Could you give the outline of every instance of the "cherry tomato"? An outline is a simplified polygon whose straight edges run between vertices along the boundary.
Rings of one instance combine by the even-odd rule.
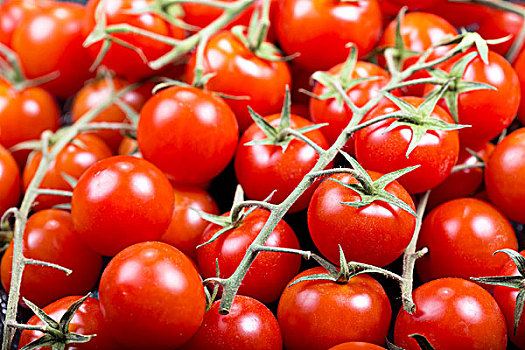
[[[209,92],[190,87],[177,87],[167,88],[154,95],[144,106],[141,111],[138,125],[137,138],[140,150],[145,159],[149,160],[163,171],[176,183],[192,185],[204,183],[215,177],[225,168],[232,158],[238,141],[238,126],[234,115],[226,103],[220,98]]]
[[[173,190],[169,182],[161,171],[153,165],[145,160],[129,156],[114,156],[100,161],[91,166],[80,178],[73,192],[71,212],[75,229],[82,239],[94,250],[104,255],[112,256],[121,250],[135,243],[151,240],[158,240],[168,227],[173,213]]]
[[[386,349],[382,347],[374,344],[362,342],[347,342],[335,346],[330,348],[329,350],[383,350]]]
[[[426,283],[415,290],[413,296],[416,307],[415,313],[411,315],[401,308],[395,323],[394,334],[395,344],[407,350],[420,350],[419,346],[415,340],[408,336],[414,334],[423,335],[435,349],[506,349],[507,337],[505,319],[494,298],[483,288],[472,282],[457,278],[443,278]]]
[[[339,63],[343,62],[348,55],[349,49],[344,46],[350,42],[355,44],[361,57],[368,55],[373,49],[380,36],[382,20],[378,0],[371,0],[351,2],[336,2],[325,0],[285,0],[280,2],[280,6],[275,19],[275,28],[278,40],[286,54],[291,55],[301,53],[294,61],[309,71],[326,70]]]
[[[357,180],[350,174],[337,174],[323,181],[319,186],[312,197],[308,210],[308,227],[312,238],[316,246],[324,256],[334,263],[339,263],[339,244],[348,260],[372,264],[378,266],[384,266],[392,262],[401,255],[410,242],[415,226],[415,219],[411,214],[396,206],[380,201],[376,201],[369,205],[362,208],[357,208],[340,203],[360,201],[360,195],[332,180],[337,180],[347,184],[358,184]],[[414,209],[414,205],[410,196],[400,184],[395,181],[385,187],[387,192],[395,196]],[[374,181],[382,175],[375,172],[368,172]]]
[[[197,256],[198,266],[204,278],[217,277],[216,259],[218,259],[220,278],[227,278],[234,272],[244,256],[248,247],[255,239],[268,219],[270,213],[261,209],[257,209],[244,218],[239,226],[224,233],[214,241],[197,249]],[[269,303],[277,299],[289,280],[298,273],[301,261],[300,256],[294,254],[270,252],[260,252],[250,267],[239,289],[240,294],[249,296],[265,303]],[[265,246],[299,249],[299,243],[294,232],[282,219],[269,236]],[[201,236],[200,245],[208,241],[223,227],[211,223]]]
[[[411,166],[420,165],[420,167],[401,177],[398,182],[411,194],[420,193],[436,186],[445,180],[450,174],[459,154],[459,147],[458,132],[454,130],[447,131],[439,130],[427,130],[423,137],[407,158],[406,154],[413,134],[412,128],[404,125],[400,125],[389,131],[385,131],[396,119],[388,119],[359,130],[354,134],[355,142],[356,158],[364,168],[387,173]],[[394,103],[389,101],[378,106],[368,113],[363,122],[367,121],[379,116],[400,110]],[[437,105],[429,117],[450,123],[454,123],[452,117]],[[402,99],[417,108],[425,100],[417,97],[403,97]]]
[[[0,6],[0,43],[10,47],[12,39],[13,33],[25,17],[34,12],[37,12],[41,7],[50,5],[49,1],[43,0],[39,1],[31,0],[5,0]]]
[[[286,62],[282,61],[271,61],[258,57],[233,34],[229,31],[221,31],[210,38],[204,50],[203,62],[204,74],[215,74],[205,85],[207,89],[233,96],[244,96],[250,98],[246,100],[224,99],[236,116],[241,132],[253,123],[247,107],[249,106],[259,114],[266,115],[280,111],[283,103],[286,86],[291,84],[291,74]],[[191,84],[194,78],[194,71],[196,62],[197,52],[195,51],[186,66],[185,81]],[[242,84],[237,83],[242,80]]]
[[[125,47],[117,43],[113,43],[100,63],[112,70],[118,75],[122,76],[133,82],[154,74],[155,73],[144,60],[151,61],[157,59],[171,50],[172,46],[168,44],[142,35],[131,33],[113,33],[111,36],[125,42],[135,48]],[[159,35],[177,39],[183,39],[185,34],[184,30],[171,24],[160,16],[151,11],[140,13],[131,12],[144,9],[153,4],[154,0],[119,0],[117,1],[106,1],[103,5],[107,26],[122,24],[129,25]],[[86,6],[86,18],[84,31],[86,35],[92,31],[96,24],[95,13],[100,0],[89,0]],[[96,58],[100,54],[102,44],[98,42],[89,46],[88,51],[92,58]],[[141,50],[142,56],[137,50]]]
[[[493,294],[506,319],[508,336],[511,342],[519,348],[525,348],[525,323],[524,325],[525,314],[522,314],[517,329],[516,334],[514,334],[515,308],[517,295],[519,290],[512,288],[501,286],[495,286]],[[507,263],[503,266],[501,270],[497,275],[502,276],[519,276],[519,273],[515,263],[509,259],[507,259]],[[525,257],[525,251],[521,251],[520,254]]]
[[[82,45],[85,38],[82,33],[82,29],[85,13],[84,7],[78,4],[66,2],[52,2],[50,6],[46,7],[27,16],[14,31],[12,39],[12,47],[18,54],[25,73],[28,78],[38,78],[58,71],[58,76],[42,86],[59,97],[64,98],[73,95],[92,74],[89,69],[92,63],[87,51]]]
[[[418,249],[425,247],[429,248],[429,253],[418,260],[416,264],[418,273],[422,280],[426,281],[443,277],[459,277],[464,278],[496,275],[508,259],[504,254],[492,255],[495,251],[507,248],[516,250],[518,246],[517,238],[509,221],[493,206],[483,201],[471,198],[460,198],[442,204],[430,212],[423,222],[418,242]]]
[[[196,187],[192,187],[174,186],[174,210],[170,225],[161,237],[160,241],[167,243],[177,248],[196,261],[197,257],[196,245],[198,245],[201,235],[209,223],[200,217],[199,213],[194,210],[195,209],[214,215],[219,215],[219,210],[213,198],[203,189]]]
[[[130,84],[122,78],[112,77],[110,78],[97,79],[89,82],[79,91],[74,100],[71,110],[72,119],[74,123],[86,113],[99,105],[110,97],[112,93],[112,87],[114,92],[121,90]],[[143,84],[141,87],[126,94],[119,99],[138,113],[148,98],[151,98],[152,84]],[[93,118],[93,122],[104,122],[123,123],[127,121],[127,114],[115,104],[113,104]],[[114,130],[100,130],[92,133],[103,139],[115,154],[123,138],[122,132]]]
[[[20,197],[20,188],[21,180],[20,171],[13,157],[5,148],[0,145],[0,211],[2,214],[8,209],[17,205]]]
[[[487,191],[490,201],[510,219],[521,223],[525,223],[525,211],[523,206],[519,204],[525,199],[525,177],[523,176],[525,169],[525,129],[522,128],[512,133],[496,146],[489,160],[485,169],[485,182]]]
[[[122,348],[115,341],[109,332],[107,326],[100,309],[99,301],[89,296],[83,303],[73,317],[68,328],[69,332],[85,335],[97,334],[87,343],[77,343],[66,345],[65,350],[117,350]],[[43,309],[45,313],[58,322],[70,306],[83,296],[67,296],[50,304]],[[44,335],[42,332],[34,330],[23,330],[21,336],[18,346],[21,348],[38,339]],[[28,325],[39,326],[44,326],[43,322],[35,315],[27,323]],[[51,350],[51,347],[39,347],[38,350]]]
[[[138,152],[138,144],[136,140],[130,137],[126,136],[125,136],[119,146],[117,154],[122,155],[133,155],[133,154]]]
[[[525,51],[523,51],[516,60],[514,64],[514,68],[518,76],[520,84],[520,90],[523,95],[525,92]],[[518,118],[521,124],[525,126],[525,98],[521,97],[520,102],[518,113]]]
[[[339,284],[331,281],[323,280],[304,281],[287,287],[284,291],[278,304],[277,317],[282,331],[285,348],[290,350],[301,349],[322,350],[341,343],[351,341],[359,341],[377,344],[383,344],[388,331],[391,317],[391,308],[389,300],[383,288],[378,282],[368,275],[361,274],[351,278],[346,284]],[[296,276],[291,283],[302,277],[326,272],[321,266],[303,272]]]
[[[159,242],[144,242],[128,247],[115,256],[106,268],[101,278],[99,292],[101,309],[111,334],[128,349],[154,349],[158,350],[178,348],[195,334],[202,323],[205,309],[205,296],[201,280],[191,261],[177,249],[167,244]]]
[[[474,25],[493,15],[495,10],[489,6],[475,3],[454,2],[444,1],[432,7],[427,11],[444,18],[453,25],[458,28],[467,27]]]
[[[111,156],[112,154],[110,150],[104,142],[96,136],[88,134],[79,134],[73,141],[66,145],[52,161],[42,180],[39,188],[71,191],[72,187],[68,183],[62,175],[64,174],[78,180],[82,174],[92,165],[98,161]],[[38,168],[42,158],[42,153],[39,151],[31,155],[23,172],[23,184],[25,191],[28,188]],[[55,206],[55,205],[69,202],[69,197],[50,195],[39,195],[36,199],[33,209],[37,211]]]
[[[21,296],[42,307],[62,297],[75,294],[86,294],[94,287],[99,277],[102,266],[102,257],[90,249],[81,241],[74,231],[71,216],[68,212],[54,209],[40,211],[30,217],[26,224],[23,239],[23,254],[27,258],[53,263],[74,271],[68,276],[65,272],[49,267],[34,265],[26,265],[24,272],[21,287]],[[10,289],[13,251],[13,242],[11,242],[1,261],[1,276],[2,284],[6,290]]]
[[[180,348],[182,350],[199,350],[203,349],[226,350],[282,350],[282,341],[280,328],[276,318],[272,313],[265,305],[254,299],[246,296],[237,295],[234,300],[232,307],[228,315],[221,315],[219,312],[220,301],[215,301],[210,308],[205,314],[203,323],[195,335],[185,345]]]

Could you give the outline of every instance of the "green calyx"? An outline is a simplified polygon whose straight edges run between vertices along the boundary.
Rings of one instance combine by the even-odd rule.
[[[396,26],[394,47],[387,47],[382,50],[386,58],[391,57],[393,60],[394,67],[398,72],[402,70],[404,61],[411,57],[416,56],[421,54],[421,52],[410,50],[406,48],[402,37],[401,30],[401,24],[408,8],[405,5],[399,12],[396,18]]]
[[[473,280],[479,283],[502,286],[520,290],[517,295],[514,316],[514,335],[516,334],[518,326],[519,325],[525,303],[525,257],[513,250],[509,249],[502,249],[495,252],[493,255],[500,253],[504,253],[508,255],[516,265],[518,271],[520,275],[518,276],[499,276],[471,278]]]
[[[83,343],[89,342],[95,335],[84,335],[72,332],[69,331],[69,325],[75,314],[83,303],[89,296],[88,294],[75,302],[70,306],[58,322],[53,319],[37,306],[24,298],[26,304],[44,324],[42,331],[45,332],[43,336],[20,349],[21,350],[31,350],[47,346],[51,346],[53,350],[64,350],[68,344]],[[30,328],[30,326],[22,325],[17,325],[18,328]]]

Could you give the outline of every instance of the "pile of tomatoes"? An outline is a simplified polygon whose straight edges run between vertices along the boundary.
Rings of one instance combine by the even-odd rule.
[[[4,290],[19,303],[19,319],[3,320],[7,330],[18,327],[18,349],[220,349],[445,349],[524,349],[525,253],[520,253],[525,217],[525,73],[525,52],[521,36],[525,8],[502,0],[451,2],[444,0],[212,0],[90,0],[85,4],[47,0],[5,0],[0,6],[0,213],[4,213],[0,234],[5,243],[0,274]],[[15,280],[18,269],[24,269],[21,281]]]

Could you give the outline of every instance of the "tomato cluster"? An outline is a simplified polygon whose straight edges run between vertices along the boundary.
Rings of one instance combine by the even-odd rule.
[[[524,349],[525,257],[522,234],[525,216],[525,56],[523,32],[525,7],[505,0],[454,2],[443,0],[225,0],[203,1],[138,0],[89,0],[84,4],[53,0],[6,0],[0,4],[0,215],[0,239],[4,242],[0,279],[10,299],[3,349],[9,350],[15,328],[21,328],[18,349],[144,350],[149,349],[314,349]]]

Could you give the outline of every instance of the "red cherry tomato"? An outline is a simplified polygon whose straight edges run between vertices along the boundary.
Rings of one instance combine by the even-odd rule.
[[[201,235],[209,223],[200,217],[200,215],[194,209],[200,210],[213,215],[219,215],[219,210],[213,198],[203,189],[196,187],[192,187],[174,186],[174,209],[172,218],[169,226],[165,233],[161,236],[160,241],[167,243],[177,248],[190,257],[195,261],[197,260],[197,254],[196,247],[199,243]]]
[[[284,152],[281,146],[271,145],[246,145],[247,142],[268,138],[257,124],[252,124],[241,137],[235,158],[235,171],[238,182],[243,188],[248,198],[259,200],[263,200],[276,190],[269,202],[280,203],[291,193],[304,177],[315,165],[319,157],[315,150],[303,141],[296,139],[292,140]],[[292,206],[291,213],[305,209],[317,184],[314,184],[308,188]],[[324,149],[328,149],[328,144],[319,129],[303,134]],[[290,115],[290,127],[296,129],[311,126],[312,122],[295,115]],[[265,118],[272,126],[277,127],[281,121],[280,114],[275,114]],[[331,162],[328,168],[332,167]]]
[[[458,28],[467,27],[474,25],[493,15],[495,10],[489,6],[473,3],[455,2],[443,1],[432,7],[427,11],[444,18],[453,25]]]
[[[514,68],[517,74],[520,84],[520,90],[522,95],[525,94],[525,51],[523,51],[516,60],[514,64]],[[518,118],[521,124],[525,126],[525,98],[521,96],[520,103],[518,113]]]
[[[384,266],[392,262],[403,253],[410,241],[415,227],[415,219],[412,215],[400,208],[381,201],[376,201],[366,207],[357,208],[340,203],[359,201],[360,197],[357,193],[331,180],[338,180],[347,184],[358,184],[357,180],[350,174],[337,174],[323,181],[314,193],[310,202],[308,210],[308,227],[312,238],[316,246],[324,256],[334,263],[339,263],[339,244],[348,260]],[[387,192],[392,194],[414,209],[414,205],[410,196],[403,187],[395,181],[385,187]],[[375,172],[368,172],[374,181],[382,175]]]
[[[11,44],[13,33],[25,17],[34,12],[36,12],[42,7],[49,6],[51,2],[44,0],[39,1],[29,0],[5,0],[0,6],[0,43],[5,45],[11,48]]]
[[[107,325],[100,310],[99,300],[89,297],[83,303],[73,317],[68,328],[69,332],[85,335],[97,334],[87,343],[77,343],[66,345],[65,350],[117,350],[122,348],[115,341],[107,329]],[[72,304],[81,298],[81,296],[67,296],[50,304],[43,309],[45,313],[58,322]],[[21,348],[38,339],[44,335],[42,332],[34,330],[24,330],[21,335],[20,341],[18,345]],[[44,326],[43,322],[35,315],[27,323],[28,325],[39,326]],[[51,350],[51,347],[42,347],[38,350]]]
[[[356,158],[364,168],[386,173],[392,172],[411,166],[420,165],[420,167],[405,175],[399,179],[399,183],[411,194],[420,193],[436,186],[445,180],[450,174],[459,154],[458,131],[428,130],[407,159],[406,154],[413,134],[412,129],[407,126],[401,125],[387,132],[385,131],[396,119],[388,119],[359,130],[354,134],[355,142]],[[367,121],[379,116],[400,110],[394,103],[389,101],[378,106],[368,113],[363,122]],[[454,122],[450,115],[437,105],[429,118],[435,118],[452,124]],[[402,99],[417,108],[425,99],[415,97],[403,97]]]
[[[151,240],[158,240],[168,227],[173,213],[173,190],[169,182],[161,171],[153,165],[145,160],[129,156],[115,156],[100,161],[89,168],[79,180],[73,192],[71,212],[75,229],[82,239],[94,250],[104,255],[113,256],[121,250],[135,243]]]
[[[65,146],[51,163],[43,178],[39,188],[71,191],[73,189],[64,178],[63,174],[67,175],[75,179],[79,179],[82,174],[92,165],[98,161],[111,156],[112,154],[110,150],[104,142],[96,136],[88,134],[79,134],[74,140]],[[42,154],[39,150],[31,156],[23,172],[23,184],[25,191],[28,188],[38,168],[42,158]],[[33,209],[37,211],[40,210],[53,207],[55,205],[69,202],[69,198],[63,196],[47,195],[39,195],[36,199]]]
[[[215,74],[205,85],[209,90],[223,93],[234,96],[247,96],[249,100],[224,99],[236,116],[241,133],[254,122],[248,111],[248,105],[260,115],[266,115],[280,111],[283,103],[286,86],[291,84],[291,74],[286,62],[280,61],[271,61],[260,58],[253,53],[233,34],[229,31],[221,31],[210,38],[204,50],[203,62],[204,74]],[[197,53],[195,51],[186,66],[185,81],[191,84],[193,80]]]
[[[415,313],[411,315],[401,308],[395,323],[394,336],[395,344],[407,350],[420,350],[419,346],[415,340],[408,336],[414,334],[423,335],[435,349],[487,349],[502,350],[506,349],[507,339],[505,320],[502,313],[493,297],[486,290],[472,282],[457,278],[443,278],[426,283],[415,290],[413,296],[416,307]]]
[[[34,265],[25,266],[21,287],[21,296],[42,307],[62,297],[75,294],[86,294],[94,287],[99,277],[102,265],[102,257],[90,249],[81,241],[74,231],[71,216],[68,212],[54,209],[40,211],[30,217],[26,224],[23,239],[23,254],[27,258],[53,263],[74,271],[68,276],[65,272],[49,267]],[[2,284],[6,290],[10,289],[13,251],[13,243],[12,241],[1,260],[1,276]]]
[[[512,133],[496,146],[489,160],[485,169],[485,182],[489,200],[510,219],[521,223],[525,223],[525,207],[520,204],[525,198],[525,178],[523,175],[525,171],[525,129],[522,128]]]
[[[92,63],[87,51],[82,45],[84,38],[82,29],[85,13],[84,7],[78,4],[65,2],[51,2],[49,6],[26,16],[14,32],[12,39],[12,47],[18,54],[25,73],[28,78],[37,78],[57,72],[59,76],[42,86],[62,99],[74,94],[92,74],[89,69]]]
[[[219,312],[220,301],[215,301],[210,308],[205,314],[203,323],[195,335],[185,345],[180,348],[182,350],[199,350],[203,349],[226,350],[279,350],[283,348],[280,328],[276,318],[272,313],[265,305],[254,299],[246,296],[237,295],[234,300],[231,310],[227,315],[221,315]]]
[[[21,180],[20,171],[13,157],[5,148],[0,145],[0,213],[4,213],[8,209],[17,205],[20,197],[20,188]]]
[[[154,0],[119,0],[117,1],[106,1],[103,5],[107,25],[127,24],[152,33],[176,39],[183,39],[185,34],[184,30],[171,24],[159,15],[152,12],[138,13],[131,12],[142,9],[153,4]],[[131,48],[123,46],[117,43],[113,43],[100,63],[112,70],[118,75],[122,76],[131,81],[136,81],[156,73],[148,65],[137,51]],[[142,35],[130,33],[113,33],[111,36],[123,41],[141,51],[145,59],[152,61],[171,51],[172,46]],[[86,18],[84,31],[86,35],[92,31],[96,24],[95,13],[100,0],[89,0],[86,6]],[[99,55],[102,43],[98,42],[88,47],[89,54],[94,58]]]
[[[495,286],[494,289],[493,294],[506,319],[507,327],[507,331],[510,341],[519,348],[525,348],[525,323],[524,325],[525,314],[522,314],[517,329],[516,334],[514,334],[515,308],[517,295],[520,290],[502,286]],[[497,275],[502,276],[520,276],[515,263],[509,259],[506,260],[508,261]],[[520,254],[525,257],[525,251],[521,251]]]
[[[442,204],[430,212],[423,222],[418,242],[418,249],[425,247],[429,248],[429,253],[418,260],[416,264],[418,273],[422,280],[426,281],[443,277],[458,277],[465,278],[496,275],[508,258],[503,254],[492,255],[495,251],[506,248],[514,250],[518,248],[517,238],[509,221],[493,206],[483,201],[471,198],[460,198]]]
[[[360,57],[364,57],[372,51],[380,36],[382,22],[380,9],[377,0],[371,0],[351,2],[336,2],[324,0],[283,0],[280,4],[275,20],[275,28],[278,40],[286,54],[291,55],[301,53],[298,57],[294,59],[295,63],[310,71],[321,70],[326,70],[339,63],[343,62],[348,55],[349,49],[344,46],[350,42],[354,43],[358,49]]]
[[[99,79],[88,82],[76,95],[71,108],[72,121],[75,122],[79,119],[86,113],[99,105],[110,97],[112,92],[112,86],[115,92],[121,90],[129,85],[128,81],[115,77]],[[119,99],[138,113],[148,98],[151,98],[152,84],[144,84],[139,88],[126,94]],[[126,113],[115,104],[113,104],[93,118],[93,122],[104,122],[123,123],[127,121]],[[123,138],[122,132],[113,130],[100,130],[93,133],[105,141],[115,154]]]
[[[329,350],[383,350],[386,349],[382,347],[374,344],[362,342],[346,342],[348,343],[343,343],[330,348]]]
[[[111,334],[127,349],[153,349],[160,350],[177,348],[188,340],[195,334],[202,323],[205,309],[205,296],[201,280],[190,259],[174,247],[160,242],[144,242],[128,247],[115,256],[106,268],[101,278],[99,292],[101,309]]]
[[[141,111],[138,125],[137,138],[140,150],[145,159],[149,160],[163,171],[176,183],[192,185],[200,184],[208,181],[215,177],[225,168],[232,158],[238,141],[238,126],[234,115],[226,103],[220,98],[209,92],[190,87],[171,87],[157,93],[146,103]]]
[[[383,344],[388,331],[391,317],[391,308],[389,300],[383,288],[378,282],[368,275],[361,274],[351,278],[346,284],[340,284],[330,281],[323,280],[303,281],[288,287],[284,291],[278,304],[277,317],[282,331],[285,348],[291,350],[302,349],[323,350],[343,342],[358,341]],[[302,277],[326,272],[321,266],[303,272],[295,277],[291,283]]]
[[[215,241],[197,249],[198,266],[204,278],[217,277],[216,259],[218,259],[220,278],[227,278],[234,272],[244,256],[249,245],[254,241],[266,222],[270,214],[265,210],[257,209],[244,218],[239,226],[224,233]],[[261,252],[250,267],[239,289],[240,294],[252,297],[265,303],[269,303],[276,300],[290,279],[298,273],[300,265],[300,257],[294,254],[267,252]],[[294,232],[285,222],[281,220],[271,234],[265,246],[299,249],[299,243]],[[221,227],[211,223],[206,229],[201,237],[200,244],[208,242]]]

